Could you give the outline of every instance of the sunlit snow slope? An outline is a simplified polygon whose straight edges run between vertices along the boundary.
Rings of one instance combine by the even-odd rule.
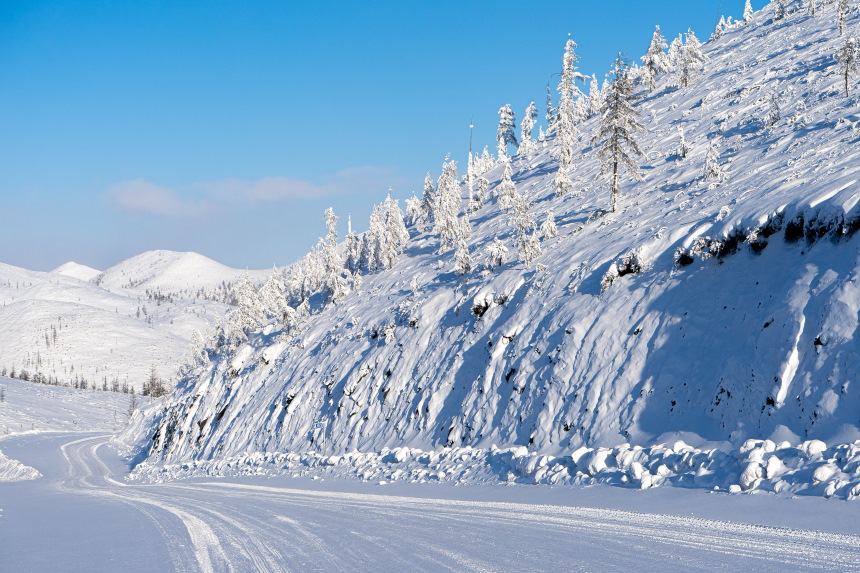
[[[125,261],[103,273],[76,263],[68,263],[48,273],[28,270],[0,263],[0,368],[19,377],[24,370],[29,378],[37,373],[65,384],[84,379],[89,387],[126,383],[139,390],[155,365],[160,376],[170,379],[188,358],[193,330],[206,332],[210,325],[220,322],[229,306],[223,302],[224,286],[236,282],[246,271],[226,267],[195,253],[152,251]],[[251,271],[252,280],[261,280],[266,271]]]
[[[516,187],[530,199],[539,225],[553,209],[560,235],[544,241],[537,268],[512,260],[494,272],[480,269],[460,278],[453,273],[453,250],[439,256],[437,236],[412,230],[412,242],[392,270],[366,276],[362,288],[310,318],[298,331],[259,333],[241,348],[226,349],[176,393],[144,437],[155,436],[152,459],[203,459],[247,452],[308,450],[316,421],[325,420],[329,453],[404,445],[430,449],[453,445],[528,445],[533,451],[564,452],[583,444],[649,443],[670,432],[692,432],[707,440],[738,440],[774,434],[853,440],[858,429],[860,348],[857,333],[860,304],[860,240],[853,234],[860,225],[860,103],[856,79],[847,98],[834,56],[846,37],[839,38],[833,2],[812,16],[796,1],[786,19],[773,22],[771,6],[755,14],[753,21],[705,44],[708,62],[702,76],[686,90],[661,86],[637,104],[646,128],[639,139],[644,182],[626,182],[617,213],[598,216],[610,204],[605,184],[594,180],[600,166],[589,143],[597,127],[597,117],[582,123],[573,176],[577,193],[558,198],[551,184],[557,168],[551,139],[536,154],[512,159]],[[473,217],[469,248],[476,261],[483,261],[486,245],[499,236],[515,254],[510,220],[493,199]],[[709,142],[715,141],[726,176],[722,182],[702,179]],[[782,117],[773,128],[763,124],[772,93],[778,97]],[[634,252],[642,270],[626,275],[616,262]],[[685,159],[677,155],[680,127],[692,149]],[[857,9],[849,16],[847,35],[860,34]],[[492,192],[502,177],[501,165],[486,174]],[[605,291],[606,278],[621,274]]]

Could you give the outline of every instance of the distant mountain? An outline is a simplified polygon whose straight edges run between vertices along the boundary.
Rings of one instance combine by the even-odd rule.
[[[70,277],[89,282],[96,278],[102,272],[90,267],[73,262],[68,262],[53,270],[52,273],[59,274]]]
[[[455,273],[455,249],[440,250],[439,234],[411,225],[405,253],[380,269],[366,268],[360,286],[333,303],[322,304],[332,291],[288,288],[289,299],[303,303],[284,324],[277,318],[248,337],[236,333],[212,341],[207,362],[177,390],[151,425],[141,429],[152,462],[215,458],[252,452],[305,451],[326,432],[328,452],[373,451],[403,445],[430,450],[454,446],[521,446],[563,456],[583,445],[647,444],[678,434],[719,442],[789,435],[841,441],[858,438],[859,387],[860,239],[860,103],[856,76],[850,77],[848,97],[836,55],[848,36],[860,34],[858,10],[850,11],[845,37],[836,29],[835,3],[822,7],[814,17],[797,1],[782,20],[768,7],[704,44],[705,67],[687,88],[674,87],[664,74],[652,94],[641,84],[637,106],[645,130],[637,135],[643,181],[624,180],[618,211],[612,214],[606,179],[596,179],[601,167],[592,139],[600,128],[596,114],[581,122],[573,146],[572,193],[555,195],[559,143],[552,135],[510,161],[513,184],[528,201],[528,213],[540,228],[553,215],[559,236],[539,232],[543,251],[531,267],[519,261],[513,210],[499,205],[505,166],[498,163],[483,174],[489,192],[482,207],[469,215],[471,234],[463,241],[473,267],[461,277]],[[510,251],[499,268],[486,261],[496,238]],[[300,285],[336,284],[314,281],[313,269],[327,268],[310,257]],[[461,225],[467,198],[482,186],[477,181],[471,192],[461,184]]]
[[[154,250],[130,258],[108,269],[93,279],[96,284],[108,290],[123,290],[132,292],[157,291],[165,293],[184,293],[192,296],[198,291],[212,291],[225,284],[233,283],[248,272],[253,282],[262,282],[272,271],[248,271],[231,268],[197,253]]]
[[[0,263],[0,373],[55,379],[62,383],[108,386],[126,384],[140,390],[154,365],[161,377],[175,380],[177,368],[188,359],[192,334],[196,329],[205,335],[210,327],[220,323],[230,306],[222,301],[232,299],[232,284],[246,272],[230,268],[195,253],[152,251],[127,260],[103,272],[70,261],[47,274]],[[259,281],[271,271],[250,271],[253,280]]]

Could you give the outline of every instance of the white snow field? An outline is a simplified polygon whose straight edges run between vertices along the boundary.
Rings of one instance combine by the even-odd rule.
[[[41,480],[0,484],[0,570],[26,572],[62,569],[67,571],[560,571],[630,570],[644,571],[761,571],[860,570],[860,533],[853,505],[814,498],[795,500],[757,496],[728,497],[698,491],[676,492],[667,500],[660,490],[628,492],[614,488],[461,487],[422,485],[381,486],[362,483],[278,478],[227,479],[139,485],[121,480],[129,468],[107,447],[108,435],[51,433],[19,436],[0,441],[3,449],[43,473]],[[679,515],[667,514],[682,505]]]
[[[759,490],[856,498],[860,492],[858,292],[860,207],[860,84],[846,97],[835,54],[848,36],[860,33],[860,9],[850,10],[845,38],[837,34],[834,2],[812,17],[802,2],[790,2],[788,17],[774,21],[772,5],[703,46],[709,63],[689,88],[670,88],[665,80],[638,104],[646,130],[639,135],[644,182],[625,181],[617,213],[602,213],[610,205],[605,183],[595,181],[599,166],[590,142],[599,118],[583,121],[572,175],[577,193],[555,196],[555,141],[540,142],[538,152],[512,158],[513,179],[540,225],[552,209],[560,235],[545,239],[535,266],[518,262],[510,219],[493,195],[471,218],[470,250],[476,267],[462,277],[454,273],[453,251],[438,254],[438,235],[411,227],[409,243],[392,268],[365,275],[360,288],[329,304],[312,306],[310,316],[286,325],[275,319],[249,335],[213,342],[206,358],[162,408],[139,417],[122,438],[149,457],[135,472],[139,477],[231,473],[231,462],[273,471],[318,464],[347,468],[333,471],[370,479],[428,480],[444,475],[549,483],[608,482],[635,488],[666,484],[741,492]],[[497,270],[484,266],[485,249],[497,237],[508,243],[512,258]],[[716,145],[724,177],[704,180],[705,156]],[[485,173],[492,194],[503,178],[503,165]],[[774,126],[766,123],[774,96],[782,111]],[[690,149],[684,159],[677,153],[681,126]]]
[[[62,383],[74,383],[84,378],[88,385],[111,386],[114,381],[140,390],[155,365],[161,377],[175,380],[177,371],[188,358],[193,331],[198,330],[204,335],[212,325],[220,323],[229,306],[223,303],[223,290],[243,276],[245,271],[230,268],[195,253],[179,253],[168,251],[151,251],[127,260],[103,272],[75,263],[67,263],[48,273],[32,271],[0,263],[0,367],[10,374],[13,369],[30,377],[38,374],[46,378],[55,378]],[[249,271],[252,281],[262,282],[268,271]]]

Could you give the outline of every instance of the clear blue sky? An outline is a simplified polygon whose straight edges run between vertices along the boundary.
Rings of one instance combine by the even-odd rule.
[[[526,2],[496,1],[204,1],[3,0],[0,13],[0,261],[43,271],[71,260],[102,269],[148,249],[194,250],[237,268],[259,268],[290,263],[303,254],[324,234],[322,211],[331,205],[341,217],[343,236],[348,212],[357,230],[363,230],[373,203],[383,200],[389,187],[400,200],[419,190],[427,170],[436,178],[446,153],[462,162],[468,150],[468,124],[474,119],[476,148],[494,144],[498,108],[509,102],[519,117],[532,99],[544,110],[545,86],[559,70],[568,32],[579,43],[580,71],[602,77],[619,50],[636,59],[643,54],[658,23],[669,40],[691,26],[702,41],[711,35],[718,13],[740,17],[744,0],[621,0],[601,2],[547,0],[527,8]]]

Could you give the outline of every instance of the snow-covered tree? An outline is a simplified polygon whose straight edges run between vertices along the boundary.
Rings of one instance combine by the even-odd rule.
[[[524,238],[521,247],[521,253],[523,261],[526,267],[530,267],[536,258],[541,254],[542,250],[540,240],[537,229],[533,229],[531,233]]]
[[[544,240],[557,236],[558,230],[554,218],[554,214],[552,209],[550,209],[547,214],[546,218],[544,222],[540,228],[542,235],[543,233]]]
[[[694,81],[697,75],[701,72],[706,60],[701,48],[701,44],[691,29],[685,35],[685,42],[679,52],[676,73],[678,86],[686,88]]]
[[[486,251],[487,255],[486,264],[490,269],[502,266],[507,259],[508,249],[500,239],[494,238],[493,242],[487,246]]]
[[[437,191],[433,184],[429,171],[425,177],[423,194],[422,197],[422,210],[424,214],[424,225],[435,223],[435,212],[437,200]]]
[[[538,110],[533,100],[525,112],[521,125],[521,132],[519,153],[525,155],[534,152],[537,148],[535,141],[532,137],[532,133],[538,116]]]
[[[786,0],[775,0],[774,5],[774,19],[779,20],[785,18],[786,14]]]
[[[405,200],[405,221],[408,226],[414,226],[419,231],[424,231],[424,217],[422,209],[422,200],[413,194],[413,195]]]
[[[620,191],[621,170],[625,170],[636,179],[641,179],[639,166],[630,154],[644,155],[635,139],[635,133],[644,129],[639,120],[639,114],[634,105],[637,98],[633,86],[628,61],[620,53],[609,75],[611,79],[601,113],[601,121],[599,129],[592,141],[592,145],[596,146],[598,155],[601,161],[601,167],[598,177],[610,175],[611,204],[612,212],[616,211],[617,196]]]
[[[469,253],[467,242],[465,238],[460,238],[457,242],[454,259],[455,265],[454,269],[455,273],[461,276],[466,274],[472,269],[472,259]]]
[[[745,0],[745,4],[743,16],[743,20],[746,24],[751,21],[754,13],[751,3],[751,0]]]
[[[337,217],[332,208],[327,208],[324,213],[324,218],[327,229],[327,235],[325,239],[320,241],[320,250],[322,254],[323,275],[322,280],[322,286],[330,300],[336,300],[348,293],[348,280],[345,276],[345,261],[338,248]]]
[[[392,199],[390,192],[383,205],[384,227],[384,233],[385,239],[382,246],[381,253],[381,258],[387,269],[392,269],[398,256],[404,251],[409,239],[409,235],[403,219],[403,214],[396,199]]]
[[[713,180],[722,181],[725,176],[725,172],[719,161],[720,152],[716,138],[714,138],[710,143],[706,157],[703,176],[705,180]]]
[[[452,160],[443,164],[443,169],[437,184],[437,199],[436,203],[434,228],[439,237],[440,243],[440,253],[456,247],[457,240],[460,236],[461,226],[458,220],[461,204],[461,197],[456,168],[456,162]]]
[[[500,161],[509,159],[508,149],[508,145],[518,146],[518,142],[514,132],[516,122],[514,114],[509,103],[498,110],[500,118],[497,134],[497,143],[498,157]]]
[[[838,0],[837,9],[839,32],[841,37],[844,33],[846,20],[850,9],[850,0]]]
[[[496,166],[497,162],[486,146],[480,156],[476,155],[472,156],[469,168],[469,175],[473,180],[478,177],[484,174]]]
[[[668,72],[670,68],[668,58],[665,52],[668,46],[662,34],[659,26],[656,26],[651,43],[645,55],[641,58],[643,63],[641,68],[642,76],[649,86],[649,94],[656,86],[656,81],[659,76]]]
[[[348,232],[345,241],[345,268],[351,273],[355,273],[359,271],[360,266],[361,244],[361,240],[352,228],[351,221],[351,216],[348,216]]]
[[[265,315],[262,303],[258,294],[251,281],[249,273],[246,271],[243,277],[238,284],[236,296],[238,301],[238,306],[232,311],[231,316],[232,337],[240,336],[245,337],[249,331],[254,330],[260,327],[265,319]]]
[[[816,5],[816,0],[810,0],[810,12],[813,17],[815,15]]]
[[[267,316],[273,318],[283,321],[284,315],[288,306],[289,306],[286,298],[286,287],[282,273],[273,267],[271,274],[259,291],[259,295]]]
[[[715,27],[714,31],[711,38],[716,39],[720,38],[726,29],[727,27],[727,23],[724,16],[722,16],[718,22]]]
[[[470,207],[470,211],[475,212],[481,208],[482,208],[488,197],[489,184],[489,180],[484,177],[479,177],[477,182],[478,186],[476,191],[472,198],[472,202]]]
[[[546,113],[545,118],[547,122],[548,130],[550,130],[554,125],[555,121],[557,118],[557,109],[553,106],[552,97],[552,93],[550,84],[547,84],[546,87],[547,91],[546,102]]]
[[[766,127],[773,127],[781,120],[781,111],[777,94],[773,91],[768,100],[768,110],[764,122]]]
[[[840,72],[844,79],[846,97],[850,96],[850,76],[860,71],[860,52],[855,38],[849,38],[841,48],[838,53]]]
[[[517,193],[516,187],[512,179],[512,175],[513,173],[509,163],[505,168],[502,180],[496,188],[496,192],[498,199],[499,208],[506,212],[510,210],[514,205],[514,197]]]
[[[678,129],[679,133],[679,145],[678,149],[677,154],[681,159],[686,158],[690,150],[690,149],[685,139],[685,134],[683,128],[680,125]]]
[[[592,75],[590,82],[589,91],[587,98],[587,108],[589,117],[596,115],[602,106],[603,100],[603,95],[600,88],[599,83],[595,75]]]

